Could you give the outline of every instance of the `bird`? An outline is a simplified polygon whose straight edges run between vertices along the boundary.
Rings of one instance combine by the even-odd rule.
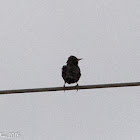
[[[65,84],[68,83],[68,84],[77,83],[77,86],[76,84],[77,87],[77,91],[78,89],[79,84],[78,86],[78,80],[79,80],[81,76],[81,72],[79,67],[78,64],[79,61],[83,59],[82,58],[78,59],[77,57],[71,55],[68,59],[66,63],[68,64],[66,66],[65,64],[62,68],[62,75],[64,82],[64,90],[65,88]]]

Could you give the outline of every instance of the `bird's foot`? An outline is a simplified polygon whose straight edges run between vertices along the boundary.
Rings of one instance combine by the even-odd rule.
[[[76,89],[77,87],[77,93],[79,89],[79,86],[77,82]]]
[[[63,87],[64,87],[64,93],[65,91],[65,83]]]

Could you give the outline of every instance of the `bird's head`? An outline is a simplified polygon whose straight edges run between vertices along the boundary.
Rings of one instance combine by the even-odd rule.
[[[67,61],[67,64],[70,65],[78,65],[78,61],[82,60],[82,58],[78,59],[78,58],[74,56],[70,56]]]

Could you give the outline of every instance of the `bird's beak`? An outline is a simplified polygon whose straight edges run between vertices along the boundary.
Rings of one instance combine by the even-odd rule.
[[[83,59],[84,58],[80,58],[80,59],[77,60],[79,61]]]

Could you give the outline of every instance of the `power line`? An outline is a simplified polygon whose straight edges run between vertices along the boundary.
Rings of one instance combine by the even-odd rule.
[[[8,90],[4,90],[0,91],[0,94],[9,94],[22,93],[41,92],[56,91],[73,90],[77,90],[77,87],[75,86],[71,86],[67,87],[63,88],[65,87],[59,87],[43,88],[38,88],[28,89],[24,89]],[[78,90],[83,89],[91,89],[106,88],[121,87],[125,87],[136,86],[140,86],[140,82],[133,82],[129,83],[121,83],[107,84],[91,85],[86,85],[80,86],[79,85]]]

